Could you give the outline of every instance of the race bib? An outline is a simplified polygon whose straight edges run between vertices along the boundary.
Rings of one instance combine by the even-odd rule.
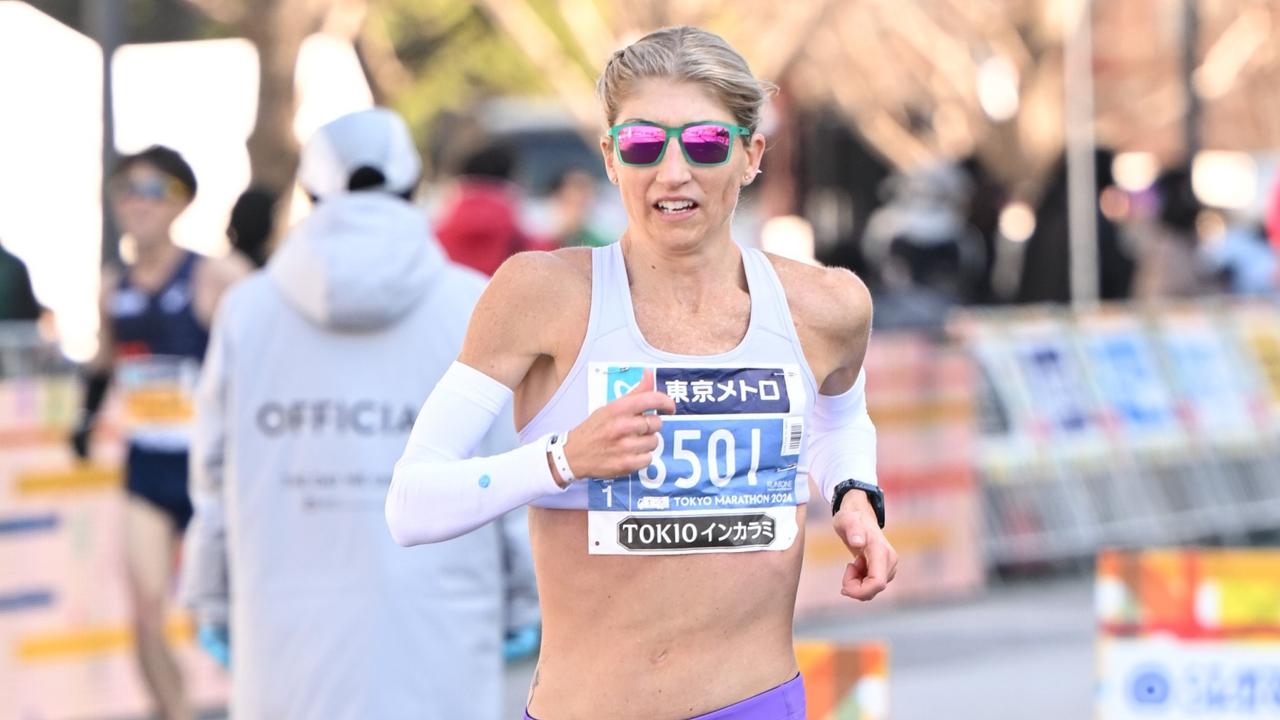
[[[115,373],[116,391],[121,399],[121,418],[123,427],[130,438],[168,446],[181,446],[187,442],[194,413],[194,394],[199,374],[199,364],[192,358],[155,355],[123,358],[117,361]]]
[[[778,551],[789,549],[798,533],[796,488],[797,464],[803,440],[806,396],[798,365],[742,367],[638,366],[593,362],[589,367],[588,396],[590,412],[632,391],[647,368],[654,371],[657,390],[669,396],[676,405],[675,415],[665,415],[651,466],[625,477],[588,480],[588,541],[590,554],[673,554],[767,550]]]

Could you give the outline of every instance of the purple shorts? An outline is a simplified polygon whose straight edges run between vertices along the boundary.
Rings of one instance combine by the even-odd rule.
[[[690,720],[805,720],[806,712],[805,694],[802,677],[798,675],[790,681],[754,696],[712,712],[700,715]],[[536,720],[525,710],[524,720]]]

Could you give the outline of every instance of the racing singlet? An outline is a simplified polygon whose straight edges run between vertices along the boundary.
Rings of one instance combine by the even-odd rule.
[[[644,339],[636,323],[620,243],[593,249],[592,294],[587,333],[574,365],[547,405],[519,432],[521,443],[574,428],[596,409],[631,390],[646,369],[653,369],[657,389],[675,400],[676,414],[664,417],[654,464],[627,477],[582,479],[565,492],[540,499],[534,506],[585,510],[588,514],[587,550],[593,554],[668,554],[786,550],[798,535],[798,506],[809,501],[804,430],[818,388],[802,352],[781,284],[768,258],[759,250],[741,248],[751,304],[748,332],[734,349],[715,355],[682,355],[656,349]]]
[[[108,310],[116,347],[114,387],[121,397],[122,421],[130,444],[147,450],[170,451],[187,450],[190,440],[190,425],[193,415],[193,397],[201,363],[208,341],[208,333],[194,314],[192,280],[198,257],[188,251],[171,277],[154,295],[133,285],[125,272],[110,298]]]

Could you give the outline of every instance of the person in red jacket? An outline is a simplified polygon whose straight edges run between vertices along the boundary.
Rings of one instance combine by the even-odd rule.
[[[491,145],[478,150],[465,160],[455,190],[446,202],[436,228],[437,238],[452,260],[491,276],[506,259],[515,253],[536,247],[520,226],[518,215],[519,196],[517,188],[511,180],[515,162],[511,152],[503,145]]]

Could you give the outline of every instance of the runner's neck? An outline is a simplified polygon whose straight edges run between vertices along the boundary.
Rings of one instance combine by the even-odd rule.
[[[138,243],[136,247],[136,256],[128,271],[131,281],[136,285],[146,290],[154,292],[166,283],[175,271],[184,254],[183,250],[167,239],[163,241],[148,244]]]
[[[682,305],[700,305],[732,288],[743,290],[747,287],[741,250],[731,241],[706,245],[695,252],[685,254],[667,253],[646,243],[633,240],[628,233],[620,239],[622,254],[633,296],[672,298]]]

